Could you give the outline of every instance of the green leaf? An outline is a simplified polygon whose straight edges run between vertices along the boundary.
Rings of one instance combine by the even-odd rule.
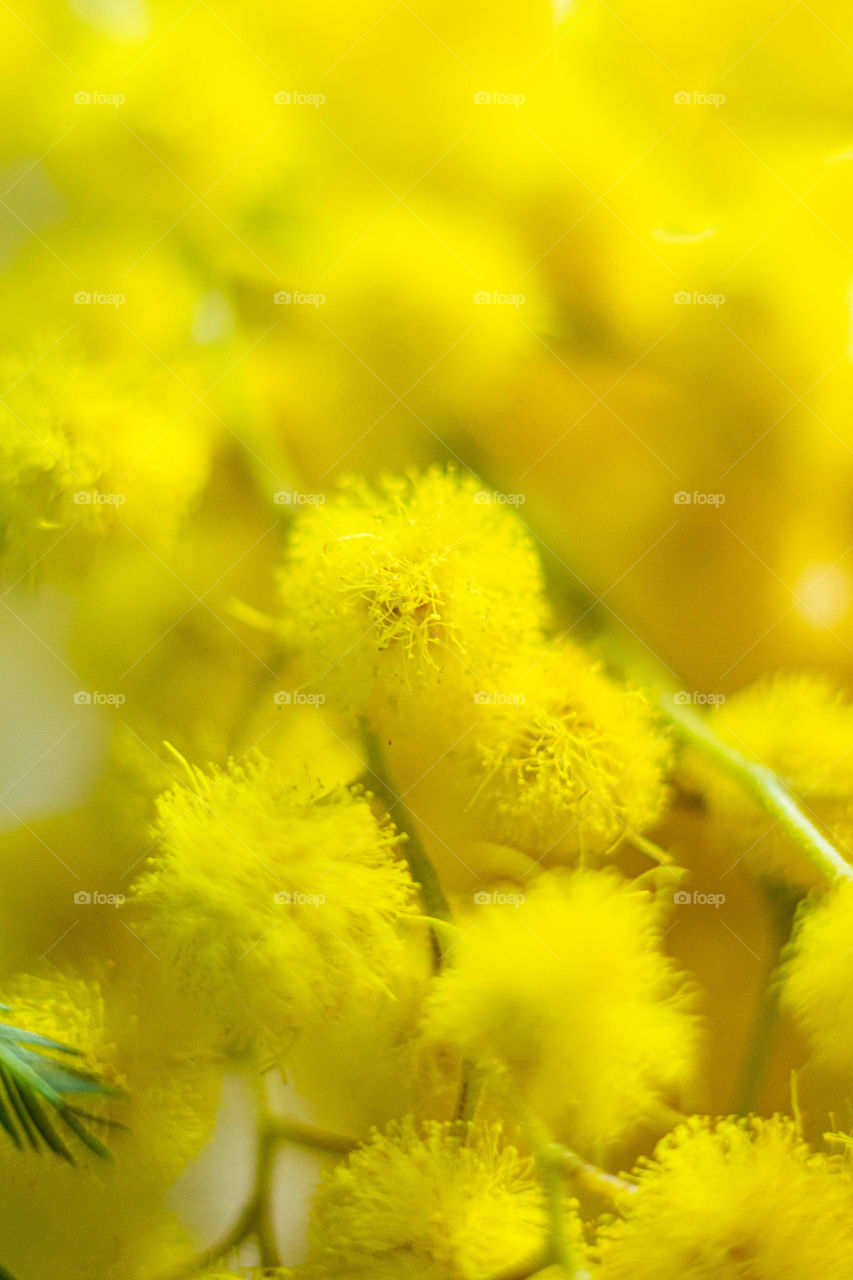
[[[71,1098],[96,1095],[115,1096],[122,1092],[108,1085],[91,1072],[67,1060],[61,1061],[48,1054],[60,1053],[71,1057],[80,1056],[80,1051],[59,1042],[8,1024],[0,1023],[0,1126],[20,1150],[26,1144],[36,1151],[47,1149],[73,1165],[75,1157],[59,1131],[58,1120],[86,1147],[101,1158],[109,1158],[109,1150],[90,1130],[87,1124],[102,1124],[122,1128],[113,1122],[85,1111],[72,1103]],[[0,1266],[0,1280],[7,1275]]]

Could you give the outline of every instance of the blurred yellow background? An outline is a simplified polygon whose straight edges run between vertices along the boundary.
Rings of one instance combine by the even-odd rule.
[[[269,6],[222,0],[16,0],[4,10],[0,184],[0,416],[4,571],[0,648],[14,674],[4,712],[2,893],[13,903],[0,942],[2,969],[139,944],[121,921],[76,909],[74,891],[120,892],[147,851],[150,797],[170,779],[159,746],[166,737],[193,759],[221,759],[254,743],[285,754],[294,729],[275,709],[276,644],[234,604],[275,612],[274,577],[290,505],[275,496],[326,493],[338,476],[454,461],[517,501],[563,594],[562,623],[583,638],[615,619],[651,648],[687,691],[725,696],[769,669],[821,667],[849,684],[853,651],[851,328],[853,152],[853,11],[837,1],[778,5],[577,0],[553,6],[431,0]],[[727,878],[726,932],[711,911],[681,921],[668,941],[701,976],[716,1037],[706,1105],[725,1110],[761,973],[768,924],[750,887],[703,848],[693,817],[680,813],[666,835],[700,882]],[[763,1104],[788,1109],[793,1046],[771,1074]],[[350,747],[317,734],[342,778],[359,772]],[[122,694],[123,704],[73,703],[78,691]],[[123,499],[105,512],[75,496],[93,490]],[[51,457],[68,473],[46,483]],[[26,533],[23,558],[9,530]]]

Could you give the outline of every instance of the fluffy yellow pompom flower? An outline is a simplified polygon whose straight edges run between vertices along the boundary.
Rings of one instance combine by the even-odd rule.
[[[361,480],[351,480],[336,497],[299,515],[292,533],[289,556],[281,580],[286,616],[284,625],[306,682],[328,688],[333,709],[368,711],[376,723],[384,723],[415,692],[427,691],[431,699],[448,690],[468,709],[481,682],[506,662],[505,654],[538,637],[546,614],[540,565],[533,542],[515,513],[484,490],[475,478],[433,469],[408,478],[386,477],[374,489]]]
[[[849,1072],[853,1066],[853,882],[840,883],[826,898],[802,911],[783,971],[782,1000],[806,1032],[815,1057],[828,1066]]]
[[[815,1154],[801,1141],[792,1122],[778,1118],[770,1119],[725,1120],[715,1124],[697,1117],[668,1135],[638,1175],[638,1190],[628,1203],[630,1211],[625,1221],[613,1224],[604,1234],[598,1280],[767,1280],[848,1280],[853,1254],[853,1183],[837,1164]]]
[[[713,728],[726,743],[776,773],[844,857],[853,860],[853,754],[849,751],[853,735],[853,708],[827,679],[814,674],[776,676],[748,687],[719,706],[709,716]],[[789,883],[802,891],[823,882],[819,872],[770,815],[739,784],[701,757],[687,759],[688,781],[697,783],[706,796],[709,812],[720,839],[757,877]]]
[[[628,830],[643,832],[660,816],[667,799],[666,777],[670,758],[669,743],[642,694],[615,683],[580,648],[567,644],[530,651],[503,678],[502,688],[480,692],[478,725],[448,757],[448,772],[462,804],[467,805],[472,836],[517,848],[540,860],[547,857],[560,861],[602,852]]]
[[[430,1016],[431,1032],[454,1043],[464,1054],[483,1065],[496,1064],[536,1114],[586,1155],[596,1157],[651,1112],[662,1095],[686,1083],[694,1063],[698,1027],[688,1008],[686,983],[658,947],[659,910],[650,895],[609,872],[554,872],[542,876],[519,905],[493,903],[483,906],[451,952],[451,964],[438,980]]]
[[[157,386],[154,396],[142,397],[124,367],[97,365],[79,351],[69,355],[54,353],[42,363],[36,356],[4,360],[1,368],[10,387],[9,397],[0,408],[0,571],[17,577],[45,556],[41,569],[78,569],[94,539],[108,531],[121,534],[123,524],[145,543],[162,549],[207,477],[210,445],[206,430],[170,411],[171,389]],[[149,369],[139,370],[140,385],[150,386],[153,374]]]
[[[432,1122],[417,1128],[409,1119],[375,1136],[328,1176],[316,1199],[310,1223],[307,1264],[295,1273],[306,1280],[478,1280],[488,1280],[494,1273],[528,1262],[543,1249],[547,1237],[546,1212],[532,1162],[504,1142],[499,1125],[485,1129]],[[572,1208],[567,1198],[568,1228],[577,1234]]]
[[[145,937],[219,1026],[231,1051],[278,1055],[305,1023],[347,1006],[366,987],[383,986],[383,974],[404,961],[406,953],[396,922],[413,901],[413,886],[405,862],[395,856],[398,838],[392,826],[377,822],[366,799],[339,787],[326,795],[306,782],[291,780],[260,756],[240,766],[191,772],[193,787],[170,790],[158,801],[161,848],[136,889],[136,897],[151,909]]]

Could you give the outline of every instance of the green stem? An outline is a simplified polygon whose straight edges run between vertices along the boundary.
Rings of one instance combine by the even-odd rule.
[[[779,1002],[779,988],[775,975],[782,950],[789,939],[797,906],[797,897],[774,888],[768,894],[772,917],[770,942],[767,969],[763,979],[758,999],[751,1033],[739,1076],[732,1105],[733,1112],[738,1115],[748,1115],[756,1109],[761,1086],[777,1026]]]
[[[486,1072],[468,1059],[464,1059],[462,1067],[459,1096],[457,1102],[455,1119],[463,1123],[472,1122],[475,1118],[478,1106],[483,1090],[486,1078]]]
[[[776,775],[766,767],[749,759],[718,737],[706,720],[690,707],[676,704],[671,693],[665,693],[658,699],[662,711],[689,743],[705,753],[726,773],[745,788],[770,813],[821,873],[831,881],[846,879],[853,880],[853,868],[821,833],[799,807],[795,800]]]
[[[572,1243],[567,1230],[566,1193],[564,1178],[564,1151],[548,1137],[537,1123],[529,1123],[525,1129],[540,1176],[544,1193],[548,1223],[548,1261],[563,1268],[571,1280],[577,1280],[579,1273]]]
[[[578,1154],[566,1147],[559,1147],[559,1155],[564,1172],[584,1190],[595,1194],[612,1202],[623,1201],[635,1193],[637,1189],[635,1185],[615,1175],[611,1174],[583,1160]]]
[[[250,1197],[232,1228],[217,1242],[168,1275],[162,1280],[185,1280],[210,1270],[252,1238],[256,1240],[262,1268],[276,1268],[282,1265],[276,1241],[271,1211],[271,1184],[277,1156],[282,1145],[290,1141],[320,1151],[347,1154],[359,1144],[356,1140],[320,1129],[296,1120],[266,1115],[260,1124],[254,1184]]]
[[[296,1120],[285,1118],[274,1118],[269,1121],[269,1127],[277,1142],[282,1143],[290,1142],[309,1147],[316,1150],[344,1154],[348,1154],[360,1144],[357,1139],[333,1133]]]
[[[384,805],[388,815],[398,830],[405,836],[404,851],[413,879],[419,887],[426,914],[447,923],[453,924],[450,908],[435,869],[424,847],[414,821],[402,798],[396,793],[391,783],[384,752],[379,737],[367,721],[362,719],[362,733],[367,767],[369,772],[371,789]],[[436,966],[441,965],[442,947],[435,929],[433,935]]]

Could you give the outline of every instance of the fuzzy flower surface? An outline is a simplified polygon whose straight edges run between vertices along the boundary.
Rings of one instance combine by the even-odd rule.
[[[659,947],[660,913],[651,896],[607,871],[552,872],[542,875],[519,905],[483,905],[452,951],[451,963],[439,979],[429,1016],[430,1030],[485,1067],[495,1066],[557,1135],[596,1158],[647,1114],[661,1097],[685,1084],[694,1068],[698,1030],[685,980]]]
[[[374,1136],[328,1176],[316,1198],[310,1226],[307,1264],[295,1273],[304,1280],[486,1280],[499,1270],[524,1263],[540,1251],[546,1236],[546,1215],[533,1164],[505,1142],[499,1126],[484,1128],[429,1122],[417,1127],[408,1119]]]
[[[651,1159],[638,1172],[638,1190],[630,1200],[628,1216],[605,1229],[601,1243],[601,1266],[595,1273],[599,1280],[804,1280],[807,1276],[827,1280],[848,1280],[853,1249],[853,1182],[841,1166],[811,1151],[801,1140],[792,1121],[777,1118],[711,1121],[694,1117],[665,1138]]]
[[[480,837],[517,848],[537,858],[565,861],[602,853],[628,831],[643,832],[661,816],[666,804],[670,746],[642,694],[615,683],[578,646],[564,645],[531,651],[505,675],[504,691],[496,691],[480,704],[478,725],[451,756],[456,782],[466,793],[459,796],[467,809],[472,830]]]
[[[750,686],[716,707],[709,717],[712,727],[727,744],[776,773],[803,808],[849,861],[853,858],[853,719],[853,703],[847,701],[828,678],[801,672],[795,675],[777,675]],[[820,874],[775,821],[737,782],[701,758],[687,761],[688,778],[703,791],[717,836],[733,853],[744,854],[745,865],[759,878],[786,882],[802,892],[821,882]]]
[[[782,973],[782,1001],[805,1032],[815,1058],[828,1067],[847,1072],[853,1071],[853,883],[845,882],[836,887],[820,901],[802,909]]]
[[[397,928],[398,917],[411,908],[414,892],[407,866],[398,853],[398,837],[391,825],[377,822],[366,799],[340,787],[326,794],[304,780],[294,781],[259,755],[243,765],[207,772],[191,769],[192,785],[167,792],[158,802],[160,849],[136,889],[136,897],[150,910],[145,932],[150,944],[214,1019],[233,1053],[278,1054],[305,1025],[341,1009],[361,991],[385,985],[384,975],[407,955]]]
[[[366,710],[381,722],[418,690],[437,691],[442,684],[469,706],[484,677],[505,663],[505,653],[539,635],[547,614],[541,569],[535,546],[516,513],[486,492],[474,477],[434,469],[407,477],[384,477],[373,487],[361,480],[351,479],[334,498],[299,515],[292,532],[288,557],[280,580],[287,637],[296,651],[307,682],[323,683],[338,706]]]

